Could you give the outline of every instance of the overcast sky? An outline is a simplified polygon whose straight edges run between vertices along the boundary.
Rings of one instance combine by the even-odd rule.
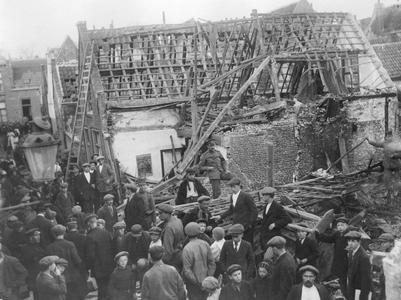
[[[295,2],[294,0],[67,0],[0,0],[0,55],[6,55],[10,52],[11,57],[19,57],[23,51],[44,57],[47,49],[60,46],[68,34],[76,43],[78,39],[76,21],[86,21],[88,29],[104,27],[108,29],[112,20],[115,28],[136,25],[145,25],[162,23],[162,14],[164,10],[166,17],[166,23],[181,23],[191,18],[218,21],[233,18],[249,17],[252,9],[256,9],[260,12],[267,12],[287,4]],[[309,0],[316,12],[349,12],[356,15],[358,19],[370,17],[373,11],[374,5],[378,0]],[[380,0],[387,6],[395,4],[400,0]]]

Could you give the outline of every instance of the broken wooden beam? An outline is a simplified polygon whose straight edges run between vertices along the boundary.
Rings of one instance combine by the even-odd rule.
[[[342,165],[342,172],[343,174],[347,174],[350,172],[348,158],[346,154],[347,150],[346,151],[346,146],[345,139],[341,137],[339,137],[338,140],[340,152],[341,157],[342,156],[344,155],[344,156],[341,161]]]
[[[338,159],[332,164],[332,166],[327,169],[327,172],[329,172],[329,170],[335,166],[341,159],[351,152],[364,143],[367,138],[364,138],[362,141],[355,146],[345,153]]]

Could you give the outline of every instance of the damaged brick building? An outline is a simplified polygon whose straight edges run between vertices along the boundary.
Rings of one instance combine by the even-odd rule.
[[[196,164],[204,142],[212,133],[218,138],[220,151],[228,158],[230,167],[243,181],[245,188],[256,188],[266,184],[280,184],[301,178],[307,173],[327,165],[365,138],[382,139],[387,130],[398,131],[398,104],[394,85],[353,16],[345,13],[313,13],[259,14],[254,10],[250,18],[204,23],[190,20],[184,24],[137,26],[114,29],[88,30],[84,21],[77,24],[79,34],[78,57],[79,88],[70,142],[69,166],[89,160],[93,153],[101,153],[107,157],[117,174],[126,173],[136,177],[146,176],[150,181],[157,182],[168,175],[174,166],[176,175],[156,187],[156,192],[178,181],[184,170],[191,164]],[[377,151],[366,143],[348,155],[348,163],[337,167],[350,172],[368,164]]]

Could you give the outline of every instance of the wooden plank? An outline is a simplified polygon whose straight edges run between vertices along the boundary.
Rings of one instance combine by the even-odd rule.
[[[347,153],[345,139],[341,137],[339,137],[338,140],[340,152],[340,155],[343,156],[344,155],[344,156],[342,160],[341,159],[343,175],[344,174],[348,174],[350,172],[348,159],[347,155],[345,155]]]
[[[181,164],[177,170],[178,173],[183,173],[186,168],[189,164],[195,155],[201,148],[211,134],[218,125],[225,115],[228,110],[242,94],[254,80],[256,80],[259,74],[271,61],[271,57],[267,56],[258,68],[254,72],[247,81],[238,91],[233,98],[229,101],[206,131],[202,137],[201,137],[197,143],[186,156]]]
[[[283,206],[284,210],[290,214],[295,216],[299,216],[304,219],[312,221],[317,221],[318,223],[321,219],[321,218],[313,214],[306,212],[302,210],[292,208],[285,206]]]

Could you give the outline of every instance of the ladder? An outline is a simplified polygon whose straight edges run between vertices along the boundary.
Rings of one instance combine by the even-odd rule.
[[[71,145],[70,150],[68,156],[67,169],[65,179],[67,181],[69,176],[69,172],[73,166],[79,166],[79,162],[82,146],[84,143],[83,129],[85,120],[86,112],[87,100],[89,96],[89,86],[91,70],[92,63],[93,57],[93,42],[86,45],[84,63],[81,73],[80,80],[78,98],[73,127],[71,138]]]

